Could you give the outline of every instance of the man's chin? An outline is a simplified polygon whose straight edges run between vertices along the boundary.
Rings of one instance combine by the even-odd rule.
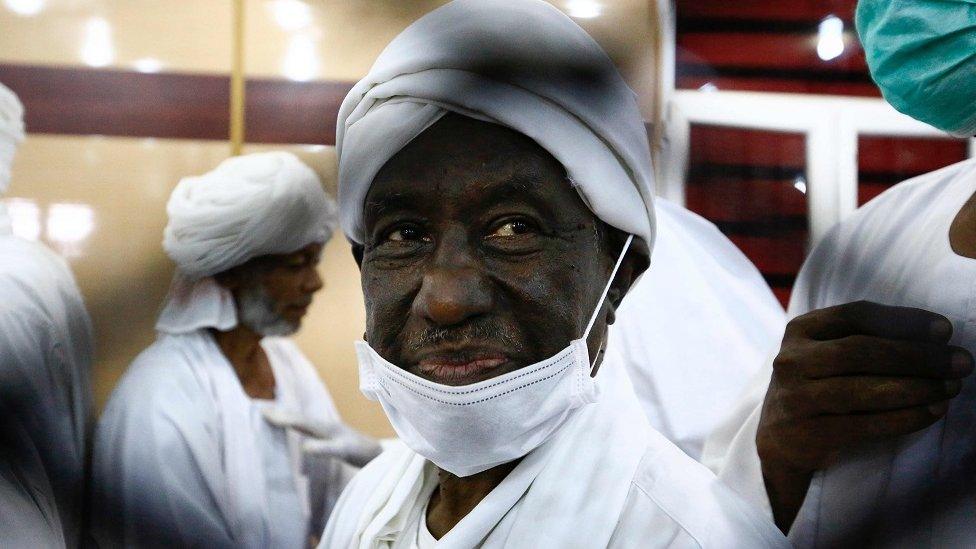
[[[293,335],[298,332],[301,326],[301,321],[296,322],[280,319],[278,321],[260,326],[252,326],[251,328],[256,332],[260,334],[264,337],[285,337]]]

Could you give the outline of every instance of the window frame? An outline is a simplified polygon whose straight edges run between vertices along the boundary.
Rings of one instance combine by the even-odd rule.
[[[671,94],[665,117],[665,127],[657,189],[658,195],[685,206],[685,188],[689,165],[691,124],[697,124],[746,129],[798,133],[805,135],[807,195],[810,246],[820,240],[833,225],[854,212],[858,206],[858,139],[860,135],[894,137],[921,137],[955,139],[948,134],[898,112],[881,98],[873,98],[758,92],[677,90]],[[976,157],[976,139],[969,139],[968,152],[970,158]]]

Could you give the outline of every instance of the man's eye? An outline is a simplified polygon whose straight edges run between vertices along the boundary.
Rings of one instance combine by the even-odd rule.
[[[512,220],[499,225],[489,236],[490,238],[503,237],[513,237],[531,232],[532,228],[527,222],[519,220]]]
[[[302,256],[294,256],[290,257],[287,257],[285,261],[283,262],[283,266],[287,268],[300,268],[306,266],[307,260]]]
[[[411,227],[404,227],[392,231],[388,234],[386,240],[390,241],[399,242],[411,241],[428,240],[419,229]]]

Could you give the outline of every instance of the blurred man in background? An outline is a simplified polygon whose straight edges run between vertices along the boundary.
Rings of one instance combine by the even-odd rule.
[[[314,172],[291,153],[273,152],[231,158],[203,176],[183,178],[170,198],[163,246],[178,267],[175,279],[157,325],[158,339],[134,361],[111,397],[98,425],[94,458],[95,536],[101,546],[306,547],[310,531],[320,527],[350,475],[380,452],[379,444],[343,425],[327,391],[311,365],[288,336],[298,331],[315,293],[324,286],[316,268],[335,221],[335,208]],[[339,457],[323,465],[321,444],[311,479],[302,462],[302,447],[313,434],[329,438],[326,450]]]
[[[84,494],[91,419],[90,371],[93,352],[91,323],[69,267],[59,256],[40,244],[13,236],[12,222],[4,204],[0,202],[0,547],[78,547],[82,535]],[[0,197],[4,194],[11,180],[11,166],[18,143],[24,138],[23,108],[14,93],[0,83]]]

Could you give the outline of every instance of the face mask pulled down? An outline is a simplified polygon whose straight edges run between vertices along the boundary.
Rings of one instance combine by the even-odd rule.
[[[364,341],[356,342],[361,391],[368,399],[380,402],[398,436],[410,448],[442,469],[460,477],[469,476],[524,456],[544,443],[581,407],[597,400],[598,390],[591,373],[593,365],[590,360],[586,340],[632,240],[630,234],[582,336],[550,358],[494,378],[463,386],[443,385],[421,378],[385,360]]]

